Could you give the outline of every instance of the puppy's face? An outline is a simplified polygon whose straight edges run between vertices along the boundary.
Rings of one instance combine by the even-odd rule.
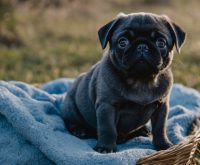
[[[176,24],[171,22],[168,17],[164,16],[159,16],[154,14],[146,13],[138,13],[136,14],[131,14],[127,15],[123,14],[118,15],[118,17],[103,27],[99,31],[99,38],[101,42],[103,48],[105,48],[108,41],[110,44],[109,55],[112,62],[116,68],[124,72],[125,74],[139,78],[145,79],[148,78],[153,77],[170,66],[173,56],[172,51],[174,44],[179,52],[182,45],[185,39],[185,34],[181,28]]]

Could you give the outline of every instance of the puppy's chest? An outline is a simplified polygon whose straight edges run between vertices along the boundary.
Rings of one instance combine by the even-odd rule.
[[[151,87],[151,88],[146,85],[140,85],[136,86],[130,87],[125,87],[122,91],[122,95],[125,99],[136,103],[142,106],[145,105],[150,105],[150,104],[155,102],[161,99],[164,95],[165,91],[162,90],[157,87]],[[158,88],[158,90],[154,90],[157,88]]]
[[[117,117],[117,121],[120,121],[121,124],[124,123],[128,122],[130,125],[130,121],[134,122],[131,124],[135,124],[138,125],[146,123],[150,118],[155,110],[158,108],[159,104],[159,102],[154,102],[150,104],[146,105],[142,105],[132,102],[127,101],[125,102],[119,102],[115,104],[116,111]]]
[[[116,102],[114,105],[116,110],[120,112],[118,113],[132,113],[130,114],[139,113],[143,113],[143,111],[148,111],[148,110],[157,108],[159,104],[159,101],[154,102],[146,105],[147,104],[140,104],[130,101],[125,101],[123,102]]]

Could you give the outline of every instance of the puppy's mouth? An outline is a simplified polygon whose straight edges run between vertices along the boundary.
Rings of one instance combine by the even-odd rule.
[[[147,62],[145,60],[141,59],[138,61],[138,64],[145,64]]]
[[[143,68],[147,67],[150,68],[151,66],[147,60],[143,59],[140,59],[138,60],[131,66],[129,70],[131,70],[135,68]]]
[[[134,74],[132,73],[143,75],[150,74],[150,72],[151,72],[156,69],[153,69],[154,67],[150,62],[144,59],[140,59],[138,60],[137,60],[133,63],[131,65],[128,70],[128,72]]]

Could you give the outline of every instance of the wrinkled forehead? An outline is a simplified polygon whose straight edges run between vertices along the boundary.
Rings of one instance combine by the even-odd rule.
[[[131,29],[137,31],[155,31],[153,30],[161,31],[167,33],[169,33],[169,31],[165,24],[165,23],[164,19],[157,15],[151,14],[140,13],[136,14],[132,14],[126,15],[120,18],[121,20],[121,22],[118,29],[120,30],[127,29]]]

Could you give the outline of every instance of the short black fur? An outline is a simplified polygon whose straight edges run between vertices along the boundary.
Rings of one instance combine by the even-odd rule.
[[[185,40],[185,32],[176,24],[170,21],[169,17],[146,13],[134,13],[132,14],[119,14],[114,20],[102,27],[99,31],[99,38],[103,49],[109,41],[109,50],[105,52],[104,57],[87,72],[78,77],[66,95],[65,102],[63,109],[63,114],[67,128],[76,136],[82,138],[93,137],[97,137],[98,141],[95,150],[104,153],[116,151],[116,144],[124,142],[133,134],[138,135],[138,132],[143,134],[148,132],[145,125],[151,119],[152,128],[153,142],[157,150],[166,149],[172,145],[168,139],[166,133],[166,123],[169,107],[169,98],[171,89],[173,82],[173,76],[170,67],[173,57],[173,50],[174,44],[179,52]]]

